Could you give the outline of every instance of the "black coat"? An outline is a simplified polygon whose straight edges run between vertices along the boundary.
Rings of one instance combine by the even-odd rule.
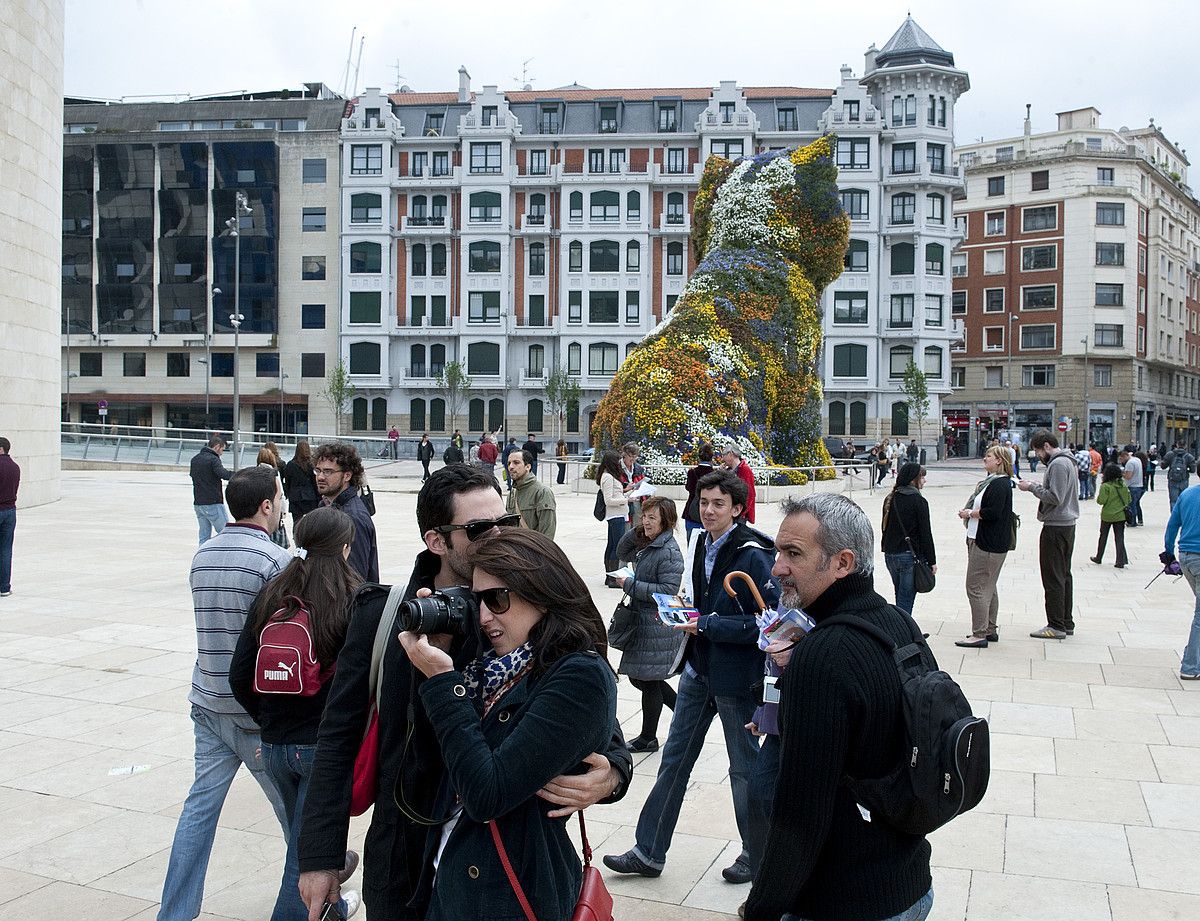
[[[658,617],[656,601],[651,597],[653,593],[673,595],[679,592],[684,569],[683,555],[673,533],[665,531],[640,551],[637,547],[637,531],[629,530],[619,541],[616,553],[620,561],[636,561],[636,576],[632,582],[626,581],[626,589],[637,615],[636,629],[631,640],[625,643],[618,672],[633,678],[645,680],[665,679],[675,673],[686,638],[685,634],[663,624]]]
[[[905,540],[905,533],[911,542],[911,548],[917,557],[932,565],[936,565],[936,553],[932,535],[928,502],[915,487],[900,487],[909,491],[894,490],[885,501],[888,505],[886,526],[882,527],[881,548],[884,553],[902,553],[911,549]]]
[[[347,513],[354,520],[355,534],[348,561],[365,582],[378,583],[380,579],[376,531],[373,520],[356,487],[348,486],[331,504]]]
[[[980,517],[975,541],[978,549],[992,553],[1007,553],[1011,542],[1013,491],[1012,481],[1006,477],[1000,476],[993,479],[985,489],[980,506]]]
[[[305,511],[313,509],[319,501],[319,494],[316,488],[315,473],[310,466],[307,470],[294,459],[287,462],[283,470],[285,494],[292,505],[300,505]]]
[[[702,477],[713,472],[713,464],[701,462],[687,471],[685,486],[688,498],[685,504],[682,517],[696,525],[701,523],[699,511],[699,497],[697,484]]]
[[[194,505],[217,505],[224,503],[221,480],[230,480],[233,473],[224,467],[220,456],[211,447],[205,446],[190,460],[190,475],[193,485]]]
[[[575,817],[551,819],[546,813],[555,807],[535,795],[547,781],[563,773],[579,773],[583,758],[607,744],[616,715],[616,680],[607,662],[594,652],[571,654],[556,662],[546,674],[518,682],[483,718],[464,694],[463,675],[453,671],[424,680],[419,694],[439,740],[447,771],[439,793],[440,815],[447,815],[457,798],[463,810],[441,856],[434,883],[432,862],[441,838],[441,826],[429,829],[419,903],[428,905],[424,921],[525,920],[486,823],[495,820],[516,875],[539,921],[568,921],[573,914],[583,877],[579,855],[566,830]]]
[[[417,447],[417,456],[418,460],[425,464],[433,460],[435,452],[432,442],[427,441],[423,443],[419,443]]]

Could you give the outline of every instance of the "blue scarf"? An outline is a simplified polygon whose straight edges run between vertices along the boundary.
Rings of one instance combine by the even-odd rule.
[[[532,644],[527,642],[506,655],[497,656],[494,650],[487,651],[468,664],[464,670],[465,682],[469,698],[486,712],[494,702],[493,698],[523,672],[531,662],[533,653]]]

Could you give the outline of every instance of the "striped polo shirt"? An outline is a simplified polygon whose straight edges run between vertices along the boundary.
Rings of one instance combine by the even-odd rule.
[[[189,702],[212,712],[238,714],[245,712],[235,699],[229,686],[228,673],[233,653],[251,607],[262,587],[283,569],[292,557],[287,551],[271,542],[267,533],[257,526],[232,523],[205,542],[194,555],[190,576],[197,634],[197,658],[194,668]]]

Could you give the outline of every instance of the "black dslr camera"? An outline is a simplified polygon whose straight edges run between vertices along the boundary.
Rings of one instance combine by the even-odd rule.
[[[445,634],[465,636],[478,624],[479,610],[477,602],[471,590],[464,587],[448,587],[429,596],[416,598],[402,603],[397,611],[397,621],[402,630],[424,635]]]

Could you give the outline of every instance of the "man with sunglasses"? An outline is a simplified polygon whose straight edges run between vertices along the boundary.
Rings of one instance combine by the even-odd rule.
[[[376,533],[371,515],[359,494],[364,475],[364,469],[356,449],[351,445],[339,442],[329,442],[319,446],[313,454],[313,463],[317,490],[322,498],[322,504],[335,506],[350,515],[355,525],[354,541],[347,561],[366,582],[375,583],[379,582],[379,566]]]
[[[423,869],[424,849],[438,784],[445,770],[437,741],[415,693],[420,678],[395,636],[383,653],[379,736],[378,794],[366,839],[362,893],[371,921],[419,921],[420,914],[409,905]],[[299,841],[300,890],[314,921],[327,901],[336,901],[348,834],[353,767],[367,724],[371,702],[369,686],[373,645],[389,592],[388,586],[364,585],[354,599],[348,630],[321,726]],[[506,514],[499,486],[490,474],[465,465],[451,465],[432,473],[417,498],[417,521],[426,549],[419,554],[403,597],[413,599],[421,589],[436,590],[471,584],[470,544],[497,528],[518,527],[520,516]],[[608,751],[588,756],[586,774],[556,777],[539,793],[559,815],[623,796],[632,773],[632,762],[617,724]],[[475,629],[465,637],[455,637],[450,652],[458,668],[477,656],[481,641]]]

